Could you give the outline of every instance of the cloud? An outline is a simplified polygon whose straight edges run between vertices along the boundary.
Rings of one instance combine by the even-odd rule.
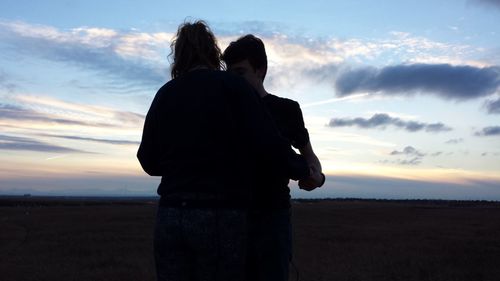
[[[418,165],[422,163],[422,157],[412,157],[414,158],[405,159],[387,160],[387,159],[379,161],[379,163],[386,164],[394,164],[406,166],[414,166]]]
[[[464,139],[462,138],[459,138],[455,139],[451,139],[445,142],[445,144],[456,144],[464,142]]]
[[[333,38],[325,40],[310,38],[306,40],[302,38],[291,37],[281,34],[263,37],[270,62],[267,83],[272,87],[279,89],[285,87],[294,87],[298,81],[302,81],[306,78],[311,79],[313,83],[322,82],[334,85],[337,78],[350,65],[370,62],[379,63],[383,61],[403,61],[411,63],[430,64],[471,65],[479,67],[490,66],[494,60],[489,59],[484,62],[470,59],[485,51],[462,45],[454,45],[433,41],[423,37],[413,36],[409,33],[397,32],[392,32],[389,38],[374,40],[346,39]]]
[[[121,140],[105,139],[96,138],[82,137],[77,136],[61,135],[55,135],[45,134],[44,136],[67,139],[76,140],[88,141],[102,143],[118,145],[138,145],[141,143],[138,141]]]
[[[128,111],[124,111],[100,106],[67,102],[57,99],[41,96],[17,95],[9,100],[10,104],[0,103],[0,121],[11,121],[18,126],[23,124],[28,125],[35,123],[69,125],[94,127],[103,128],[141,128],[145,117],[144,115]],[[30,123],[20,121],[30,121]]]
[[[425,123],[413,121],[406,121],[399,118],[393,117],[387,114],[383,113],[377,113],[379,114],[374,114],[371,118],[367,119],[359,117],[357,118],[334,118],[330,120],[328,126],[332,127],[336,127],[357,126],[361,128],[383,128],[383,129],[387,126],[394,126],[405,130],[411,132],[415,132],[423,130],[434,133],[449,131],[453,129],[447,126],[442,123]]]
[[[401,151],[395,150],[390,153],[389,155],[394,156],[401,156],[406,157],[406,159],[388,160],[384,160],[380,162],[385,164],[389,163],[392,163],[400,165],[409,165],[413,166],[421,164],[424,156],[426,156],[426,154],[419,151],[413,147],[411,146],[407,146]],[[440,154],[438,154],[434,154],[431,156],[436,156]]]
[[[483,157],[488,156],[492,157],[496,157],[500,156],[500,152],[485,152],[480,155]]]
[[[174,33],[159,32],[155,33],[140,32],[136,30],[122,31],[104,28],[80,27],[63,30],[44,25],[38,25],[21,22],[0,21],[0,38],[4,44],[10,45],[17,52],[76,65],[102,72],[111,77],[117,78],[122,82],[154,85],[168,80],[166,53]],[[418,56],[423,58],[416,61],[429,61],[429,56],[434,61],[455,62],[457,58],[434,59],[435,55],[442,56],[450,53],[461,55],[477,51],[468,46],[455,46],[400,32],[392,32],[387,39],[374,40],[344,39],[333,38],[323,39],[287,35],[287,28],[276,29],[276,24],[253,22],[243,22],[224,29],[224,24],[220,24],[218,39],[223,48],[231,41],[240,36],[242,31],[255,33],[264,39],[269,59],[269,83],[278,85],[292,83],[302,74],[317,75],[317,79],[333,76],[332,71],[345,61],[364,62],[387,56],[392,56],[396,53],[406,62]],[[281,71],[284,67],[288,72]]]
[[[113,118],[118,122],[121,124],[129,124],[133,126],[142,126],[143,123],[145,118],[145,115],[127,111],[122,111],[118,110],[113,112]]]
[[[469,3],[482,5],[488,7],[494,7],[500,9],[500,0],[469,0]]]
[[[259,22],[239,22],[228,25],[218,23],[217,34],[222,47],[228,46],[229,42],[246,33],[252,33],[262,38],[266,46],[267,53],[272,65],[276,62],[280,64],[294,62],[299,67],[323,66],[342,63],[348,61],[357,64],[375,60],[392,61],[397,57],[402,61],[417,63],[437,62],[455,64],[491,65],[490,63],[480,62],[474,62],[471,58],[485,50],[467,45],[457,45],[434,41],[422,36],[416,36],[406,32],[392,31],[385,35],[387,36],[377,39],[339,38],[333,37],[323,38],[304,36],[284,26],[280,26],[275,23]]]
[[[413,147],[411,146],[407,146],[401,151],[399,151],[395,150],[390,153],[390,155],[409,155],[421,157],[425,156],[425,154],[420,152]]]
[[[5,150],[19,150],[24,151],[45,152],[68,153],[90,153],[85,151],[64,147],[50,144],[42,142],[29,138],[19,137],[4,135],[0,135],[0,149]]]
[[[401,165],[417,165],[421,164],[422,160],[421,162],[422,158],[420,157],[415,157],[408,160],[395,160]]]
[[[51,117],[45,114],[37,112],[33,110],[20,107],[20,106],[5,104],[0,104],[0,120],[4,120],[27,121],[35,121],[49,123],[55,123],[69,125],[90,125],[85,122],[61,118]],[[104,124],[96,124],[95,125],[101,126]]]
[[[401,65],[389,66],[378,69],[379,68],[368,67],[345,71],[338,77],[335,83],[336,92],[338,96],[346,96],[357,93],[362,93],[367,92],[373,94],[390,95],[400,95],[404,96],[413,95],[417,93],[428,94],[433,94],[444,99],[460,101],[478,98],[491,95],[495,93],[500,85],[500,67],[485,67],[481,68],[469,66],[453,66],[449,64],[411,64],[409,65]]]
[[[15,121],[18,125],[22,124],[17,121],[29,121],[42,123],[49,124],[74,125],[81,126],[104,127],[114,127],[114,125],[108,123],[102,122],[103,123],[79,120],[75,120],[70,118],[61,118],[54,114],[50,115],[27,108],[23,108],[16,105],[0,104],[0,120],[8,120]]]
[[[500,114],[500,99],[496,99],[498,100],[491,101],[491,100],[486,102],[485,106],[486,106],[488,113],[493,114]]]
[[[81,27],[63,31],[50,26],[34,25],[21,22],[0,22],[0,38],[3,44],[9,46],[19,53],[65,63],[96,71],[131,86],[136,85],[151,87],[157,87],[169,79],[166,64],[166,56],[160,56],[168,45],[168,39],[172,37],[165,33],[158,33],[150,34],[131,31],[122,33],[109,29]]]
[[[10,76],[6,72],[1,69],[0,70],[0,89],[2,89],[2,88],[7,90],[7,92],[12,92],[17,88],[19,86],[11,81],[12,80]]]
[[[485,51],[465,45],[453,45],[434,41],[402,32],[390,32],[387,38],[366,40],[357,39],[315,38],[297,35],[282,26],[277,27],[276,23],[260,22],[241,22],[237,23],[218,23],[215,28],[220,45],[223,49],[231,41],[242,35],[241,31],[255,33],[265,41],[269,62],[269,74],[266,83],[272,90],[295,87],[297,82],[309,79],[331,83],[335,80],[339,68],[353,63],[358,64],[373,61],[405,61],[415,63],[439,63],[490,65],[492,60],[486,59],[482,62],[476,62],[470,59]],[[64,63],[95,71],[111,80],[110,89],[116,91],[127,91],[135,87],[151,89],[156,88],[169,79],[167,57],[170,42],[175,32],[175,26],[168,27],[170,32],[155,32],[151,33],[134,30],[127,31],[93,27],[79,27],[68,29],[59,29],[51,26],[9,21],[0,21],[0,39],[4,46],[9,46],[17,54],[36,57]]]
[[[482,129],[482,130],[475,133],[476,136],[500,136],[500,126],[489,126],[491,127],[486,127]]]

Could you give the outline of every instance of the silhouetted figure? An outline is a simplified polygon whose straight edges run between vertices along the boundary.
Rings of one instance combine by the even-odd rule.
[[[248,280],[261,281],[288,281],[289,265],[292,253],[291,235],[289,178],[273,172],[273,167],[261,162],[261,172],[255,175],[258,182],[249,221],[249,243]],[[225,51],[222,57],[226,64],[228,71],[235,73],[245,78],[256,90],[266,105],[281,133],[307,160],[312,172],[310,177],[299,181],[300,188],[310,191],[324,184],[325,177],[322,173],[320,161],[314,153],[309,140],[309,134],[305,127],[301,110],[299,104],[292,100],[278,97],[267,92],[263,85],[267,70],[267,57],[264,44],[260,39],[252,35],[246,35],[231,43]]]
[[[181,24],[171,46],[174,58],[171,67],[172,80],[159,89],[146,116],[141,144],[137,155],[143,168],[149,175],[162,177],[157,192],[161,196],[156,221],[154,242],[155,260],[158,280],[244,280],[244,273],[247,244],[247,210],[251,203],[255,185],[255,177],[258,163],[267,163],[273,167],[273,172],[283,177],[298,179],[307,177],[310,173],[305,159],[293,152],[285,139],[281,137],[254,89],[241,77],[221,71],[220,52],[213,34],[203,21]]]

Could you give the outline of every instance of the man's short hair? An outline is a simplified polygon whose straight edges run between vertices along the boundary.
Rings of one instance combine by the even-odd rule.
[[[267,57],[264,44],[261,39],[251,34],[249,34],[239,38],[235,41],[231,42],[224,52],[222,56],[222,60],[228,65],[240,62],[246,59],[248,60],[251,66],[255,69],[264,68],[264,80],[267,70]]]

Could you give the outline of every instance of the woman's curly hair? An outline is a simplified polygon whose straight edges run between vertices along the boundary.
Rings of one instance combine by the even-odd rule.
[[[217,41],[214,35],[208,26],[204,21],[199,20],[192,23],[188,22],[181,24],[179,27],[176,35],[170,46],[171,48],[171,52],[169,56],[173,56],[173,61],[171,64],[171,74],[172,78],[179,77],[194,67],[199,66],[203,66],[218,70],[222,69],[221,56],[221,50],[217,45]]]

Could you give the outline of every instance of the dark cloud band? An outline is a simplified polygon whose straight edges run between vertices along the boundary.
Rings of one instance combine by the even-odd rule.
[[[500,126],[489,126],[491,127],[486,127],[482,129],[482,130],[475,133],[476,136],[500,136]]]
[[[84,151],[50,144],[38,141],[30,138],[10,136],[6,135],[0,135],[0,149],[5,150],[28,151],[41,152],[64,153],[89,153]]]
[[[405,130],[411,132],[415,132],[423,130],[427,132],[443,132],[452,130],[453,129],[447,126],[442,123],[432,123],[432,124],[413,121],[406,121],[399,118],[391,117],[390,115],[383,113],[379,113],[381,114],[376,114],[371,117],[367,119],[359,117],[357,118],[335,118],[331,119],[328,126],[333,127],[340,127],[357,126],[361,128],[384,128],[388,126],[394,126]]]
[[[500,86],[500,67],[490,67],[480,68],[469,66],[454,66],[447,64],[413,64],[409,65],[402,65],[390,66],[378,69],[377,68],[367,67],[354,70],[346,71],[340,74],[335,83],[337,95],[342,96],[346,96],[357,93],[365,93],[387,95],[412,95],[417,93],[428,94],[433,94],[445,99],[458,101],[478,98],[488,96],[495,93]]]
[[[486,102],[486,106],[488,113],[493,114],[500,114],[500,99],[499,99],[492,101],[488,101]]]

